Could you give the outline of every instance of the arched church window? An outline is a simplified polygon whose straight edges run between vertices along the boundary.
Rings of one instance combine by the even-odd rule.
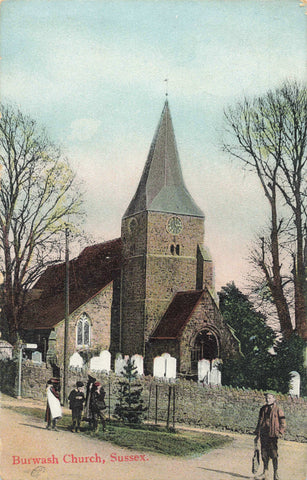
[[[77,323],[76,332],[76,340],[77,346],[89,346],[90,344],[90,324],[89,317],[84,313],[83,313]]]

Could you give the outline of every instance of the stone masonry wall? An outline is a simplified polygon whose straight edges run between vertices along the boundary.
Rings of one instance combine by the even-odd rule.
[[[18,370],[18,366],[17,361],[11,360],[0,360],[0,391],[9,395],[13,396],[17,395]]]
[[[111,315],[112,295],[113,289],[112,282],[104,288],[104,289],[88,302],[74,311],[70,317],[68,337],[68,358],[76,351],[85,350],[93,350],[92,353],[96,354],[103,350],[109,350],[111,340],[110,336],[111,326]],[[76,345],[76,327],[79,319],[84,312],[89,318],[91,326],[91,346],[82,348]],[[64,330],[65,326],[63,320],[56,328],[56,334],[57,338],[56,349],[58,364],[62,366],[63,360]]]

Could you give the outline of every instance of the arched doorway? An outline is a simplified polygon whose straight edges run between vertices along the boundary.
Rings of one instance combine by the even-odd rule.
[[[219,341],[217,336],[215,332],[210,329],[204,329],[197,334],[194,341],[193,345],[191,349],[191,369],[193,373],[197,372],[198,361],[202,359],[206,359],[211,361],[219,357]]]

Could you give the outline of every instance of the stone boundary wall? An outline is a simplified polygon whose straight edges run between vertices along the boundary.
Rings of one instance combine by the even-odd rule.
[[[10,360],[0,360],[0,388],[1,392],[5,393],[12,396],[16,396],[17,392],[18,384],[17,386],[18,378],[18,365],[16,361]]]
[[[157,411],[157,419],[160,424],[165,424],[167,416],[168,397],[170,386],[175,388],[175,425],[182,424],[199,427],[253,434],[257,423],[259,409],[264,403],[263,392],[225,387],[204,386],[184,379],[178,379],[172,383],[156,380],[151,377],[139,377],[138,382],[144,387],[143,394],[144,405],[148,408],[144,418],[154,424],[156,415],[156,392],[158,392]],[[287,424],[285,439],[303,442],[307,442],[307,398],[292,398],[287,395],[276,395],[278,404],[282,407],[285,413]],[[38,400],[45,401],[45,386],[47,381],[53,374],[51,369],[46,367],[46,364],[35,365],[30,361],[24,361],[22,367],[22,396],[26,398],[33,398]],[[13,396],[17,395],[18,369],[15,361],[0,361],[0,391]],[[96,372],[89,372],[103,384],[106,392],[106,401],[108,408],[108,413],[112,416],[118,395],[119,383],[123,377],[116,376],[112,371],[109,375]],[[82,380],[86,385],[87,379],[87,372],[69,369],[68,392],[75,386],[77,380]],[[173,405],[173,392],[172,390],[170,408],[170,425],[172,425]]]

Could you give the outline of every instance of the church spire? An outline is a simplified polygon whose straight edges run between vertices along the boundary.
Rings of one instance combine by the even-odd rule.
[[[160,212],[204,217],[203,213],[196,204],[189,193],[185,185],[182,175],[171,116],[167,97],[164,106],[159,123],[152,142],[148,156],[137,190],[129,206],[124,215],[124,218],[133,215],[142,211],[156,211]]]

